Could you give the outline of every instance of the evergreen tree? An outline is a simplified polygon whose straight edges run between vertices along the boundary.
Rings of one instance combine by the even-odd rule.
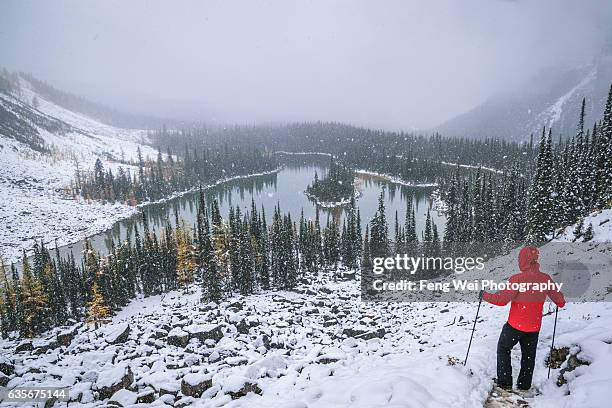
[[[575,241],[584,235],[584,220],[582,217],[577,224],[573,232],[574,237],[573,241]]]
[[[610,208],[612,205],[612,85],[611,85],[604,110],[603,117],[599,130],[597,140],[597,193],[598,197],[596,201],[599,208]]]
[[[593,238],[593,228],[592,223],[589,223],[589,225],[585,231],[583,235],[583,242],[587,242],[592,240]]]
[[[363,255],[361,264],[363,270],[367,271],[371,270],[372,266],[372,258],[370,250],[369,225],[366,225],[366,229],[364,238],[363,249]]]
[[[370,239],[369,246],[370,254],[373,258],[378,257],[387,257],[390,251],[388,235],[388,226],[386,221],[384,199],[384,188],[379,195],[378,204],[378,209],[374,217],[370,223]]]
[[[24,251],[24,256],[22,266],[22,278],[20,284],[20,300],[22,315],[22,320],[20,330],[20,335],[24,337],[33,337],[48,328],[48,322],[45,318],[48,314],[48,299],[40,279],[33,275],[27,258]]]
[[[537,162],[536,171],[532,185],[529,192],[528,229],[527,239],[532,243],[543,242],[548,234],[552,232],[554,219],[552,214],[553,210],[552,197],[553,176],[551,138],[550,130],[547,137],[546,131],[543,130]]]

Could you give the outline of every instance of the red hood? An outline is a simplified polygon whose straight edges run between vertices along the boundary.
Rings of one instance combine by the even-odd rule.
[[[519,253],[518,258],[519,269],[523,272],[539,272],[539,264],[538,262],[539,252],[537,248],[532,246],[526,246],[521,249]]]

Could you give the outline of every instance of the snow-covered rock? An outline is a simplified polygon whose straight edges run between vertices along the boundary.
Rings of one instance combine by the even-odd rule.
[[[121,364],[120,365],[106,369],[99,373],[97,380],[95,384],[95,388],[99,394],[99,398],[103,400],[112,397],[118,390],[128,388],[134,380],[134,375],[129,365]]]
[[[185,347],[189,342],[190,337],[189,333],[185,331],[179,327],[176,327],[169,331],[166,339],[167,343],[179,347]]]
[[[183,395],[199,398],[201,394],[212,386],[212,377],[210,374],[202,373],[188,373],[182,378],[181,385],[181,391]]]
[[[138,398],[138,394],[132,391],[125,389],[121,389],[116,392],[110,397],[109,404],[118,406],[123,407],[127,407],[136,403]]]
[[[170,394],[176,395],[180,390],[180,383],[177,379],[177,371],[157,371],[143,377],[140,382],[151,387],[157,391],[159,395]]]
[[[223,333],[220,325],[210,324],[194,324],[183,327],[183,330],[189,334],[189,338],[195,338],[204,343],[208,340],[213,340],[216,342],[223,338]]]
[[[104,331],[104,339],[107,343],[112,344],[116,344],[126,342],[130,333],[130,325],[127,323],[122,323],[117,325],[112,325]]]
[[[15,370],[15,366],[14,365],[7,357],[0,355],[0,372],[4,373],[7,377],[13,374]]]
[[[248,393],[252,392],[259,395],[262,391],[256,383],[252,382],[247,378],[239,375],[231,375],[224,379],[221,384],[222,390],[225,393],[231,396],[232,399],[238,399],[247,395]]]
[[[77,331],[81,325],[82,324],[78,324],[68,329],[62,331],[58,333],[56,338],[57,342],[60,346],[65,346],[65,347],[69,346],[77,332]]]

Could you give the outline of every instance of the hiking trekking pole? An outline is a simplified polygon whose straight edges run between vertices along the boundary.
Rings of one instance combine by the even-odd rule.
[[[478,317],[482,301],[482,297],[483,291],[481,291],[479,295],[479,302],[476,315],[474,322],[470,339],[466,355],[464,362],[464,366],[466,365],[469,354],[469,353],[471,346],[476,324]]]
[[[552,361],[552,353],[554,348],[554,344],[556,331],[557,320],[558,312],[558,306],[556,307],[555,316],[555,320],[554,324],[552,340],[551,349],[549,356],[548,369],[548,379],[550,378],[550,374]]]

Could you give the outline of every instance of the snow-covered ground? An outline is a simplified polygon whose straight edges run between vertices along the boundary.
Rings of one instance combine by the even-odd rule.
[[[97,157],[102,158],[105,168],[118,169],[120,160],[128,161],[136,159],[139,145],[144,157],[156,157],[156,151],[146,144],[148,140],[145,131],[122,129],[106,125],[90,118],[65,109],[36,94],[27,81],[21,80],[22,90],[19,96],[0,93],[0,104],[15,103],[27,110],[40,113],[59,120],[73,127],[74,131],[57,135],[37,126],[40,136],[51,150],[51,154],[42,154],[33,150],[27,145],[0,134],[0,255],[11,262],[20,257],[22,249],[30,249],[34,240],[43,240],[48,243],[57,240],[60,245],[78,241],[84,237],[107,229],[116,221],[133,213],[136,209],[120,204],[108,205],[71,199],[63,193],[63,189],[74,179],[77,163],[81,170],[91,170]],[[38,109],[32,108],[31,103],[35,96],[38,101]],[[127,169],[130,165],[122,165]]]
[[[358,281],[334,281],[323,274],[294,292],[271,292],[245,297],[235,297],[217,306],[200,303],[197,287],[189,295],[179,292],[136,300],[117,314],[111,323],[95,330],[79,324],[27,342],[2,340],[0,351],[9,365],[8,378],[0,376],[8,387],[41,385],[70,387],[70,396],[82,406],[103,406],[111,400],[126,406],[140,402],[139,406],[188,405],[207,407],[482,407],[488,397],[495,376],[497,339],[509,309],[482,305],[467,366],[462,365],[470,335],[477,303],[361,303]],[[534,384],[542,394],[525,400],[532,407],[607,407],[612,361],[612,305],[608,303],[571,303],[559,312],[556,347],[568,346],[580,361],[589,363],[564,374],[567,384],[559,387],[555,383],[568,362],[553,370],[549,381],[545,364],[551,343],[554,315],[545,316],[539,339]],[[515,351],[512,361],[517,375],[519,364],[519,353]]]
[[[587,228],[591,224],[593,228],[593,242],[612,242],[612,209],[604,209],[606,210],[596,211],[583,218],[583,233]],[[564,230],[557,234],[554,240],[556,242],[571,242],[575,241],[580,242],[584,242],[583,237],[576,238],[574,234],[577,224],[565,228]]]

